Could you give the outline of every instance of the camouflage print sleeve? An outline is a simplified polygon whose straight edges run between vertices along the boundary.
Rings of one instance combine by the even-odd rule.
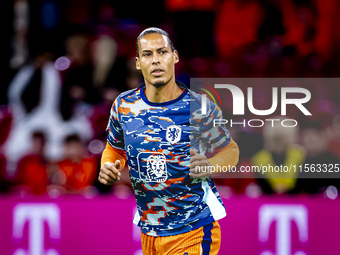
[[[119,104],[118,106],[119,100],[119,96],[114,102],[111,108],[109,122],[106,130],[107,134],[107,141],[113,148],[120,149],[124,150],[125,148],[124,137],[123,132],[119,118],[118,110]]]
[[[223,124],[219,124],[219,121],[213,121],[216,120],[222,120],[223,118],[222,111],[214,102],[208,101],[207,110],[207,117],[202,118],[202,123],[200,124],[201,138],[204,141],[207,152],[213,153],[217,150],[221,149],[229,144],[231,140],[230,134],[227,128]]]

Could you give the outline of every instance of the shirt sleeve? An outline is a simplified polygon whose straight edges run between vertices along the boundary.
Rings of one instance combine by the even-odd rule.
[[[207,105],[207,117],[202,118],[202,123],[200,124],[201,134],[201,140],[200,147],[204,146],[207,151],[211,153],[215,153],[229,144],[231,140],[230,134],[228,130],[223,124],[218,124],[223,122],[221,121],[215,121],[215,127],[214,124],[214,120],[222,120],[223,118],[222,112],[220,108],[213,102],[209,101]],[[202,145],[201,143],[205,143]]]
[[[107,143],[105,148],[102,154],[101,163],[101,167],[107,162],[113,163],[117,161],[115,160],[120,160],[122,164],[122,170],[126,164],[127,158],[125,150],[116,149],[111,146],[111,145]]]
[[[119,106],[118,104],[119,100],[118,97],[114,102],[111,108],[109,122],[106,130],[107,134],[107,141],[113,148],[118,149],[125,150],[125,145],[123,131],[121,124],[119,120],[119,116],[118,112]]]
[[[218,150],[217,154],[213,157],[208,159],[209,163],[213,166],[215,166],[215,169],[218,169],[218,166],[229,166],[231,167],[236,166],[239,160],[239,149],[237,144],[231,139],[230,143],[225,147],[220,150]]]

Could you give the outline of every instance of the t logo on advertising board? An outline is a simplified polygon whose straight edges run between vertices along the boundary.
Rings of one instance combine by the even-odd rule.
[[[27,250],[20,248],[14,251],[13,255],[59,255],[59,252],[54,249],[44,250],[44,222],[46,222],[49,230],[49,237],[56,240],[60,239],[60,210],[58,206],[50,203],[46,204],[17,204],[13,210],[13,236],[15,239],[22,240],[24,233],[24,227],[26,222],[28,222],[28,248]]]
[[[270,227],[272,223],[276,222],[276,251],[274,252],[267,250],[263,251],[260,255],[306,255],[305,252],[300,250],[293,252],[291,243],[292,239],[291,230],[292,223],[295,222],[298,230],[298,238],[301,243],[308,241],[308,211],[306,207],[302,205],[263,205],[259,210],[259,238],[260,242],[266,243],[269,239],[269,235]]]

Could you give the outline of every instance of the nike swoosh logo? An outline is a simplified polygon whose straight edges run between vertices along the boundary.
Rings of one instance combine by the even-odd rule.
[[[132,131],[128,132],[130,131],[126,131],[126,135],[129,135],[135,132],[137,132],[137,130]]]

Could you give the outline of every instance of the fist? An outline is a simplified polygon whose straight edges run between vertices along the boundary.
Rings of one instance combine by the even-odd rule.
[[[189,176],[197,178],[203,178],[210,177],[211,173],[209,168],[211,165],[207,159],[205,155],[199,154],[194,150],[192,148],[190,151],[191,158],[190,161],[190,171]]]
[[[116,162],[114,163],[107,162],[101,167],[98,179],[100,183],[104,184],[105,185],[111,185],[115,182],[120,180],[121,172],[122,168],[121,170],[122,165],[120,161],[121,160],[116,160]]]

